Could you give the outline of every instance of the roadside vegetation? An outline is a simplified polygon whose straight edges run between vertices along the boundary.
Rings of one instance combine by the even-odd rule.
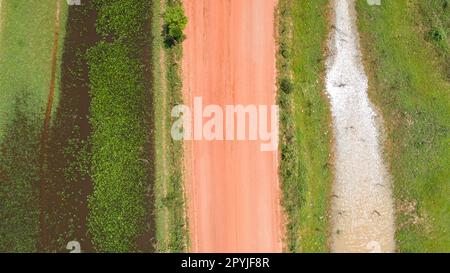
[[[286,251],[293,252],[328,252],[327,242],[329,218],[327,213],[332,179],[330,160],[332,134],[329,130],[330,118],[328,101],[324,94],[324,87],[325,51],[328,32],[327,14],[328,10],[328,0],[309,1],[305,0],[294,1],[280,0],[278,6],[278,36],[279,52],[277,58],[279,91],[278,96],[278,102],[280,106],[280,144],[281,152],[280,175],[282,183],[283,199],[283,204],[286,216]]]
[[[150,1],[142,0],[115,1],[107,0],[93,0],[98,13],[97,31],[103,39],[88,51],[89,76],[91,87],[90,119],[92,127],[92,165],[91,174],[94,185],[93,193],[89,200],[89,207],[91,211],[88,222],[95,250],[105,252],[121,252],[138,251],[138,242],[144,232],[151,233],[147,215],[149,210],[152,170],[150,139],[151,93],[149,76],[151,72],[146,61],[150,56],[148,51],[149,45]],[[152,244],[149,239],[145,244]]]
[[[450,182],[449,178],[450,152],[449,148],[450,104],[449,96],[450,84],[449,36],[450,32],[450,3],[446,0],[412,1],[383,1],[382,6],[370,6],[364,1],[358,1],[357,8],[359,19],[359,25],[366,68],[369,74],[370,96],[383,115],[386,131],[386,153],[393,181],[396,212],[396,233],[397,247],[400,252],[450,252]]]
[[[183,32],[187,22],[183,9],[182,2],[177,0],[159,0],[152,3],[152,81],[153,91],[154,129],[153,133],[155,152],[155,181],[154,190],[155,208],[156,242],[155,247],[157,252],[184,252],[188,250],[188,234],[186,222],[183,182],[183,143],[174,141],[170,134],[172,122],[171,113],[172,107],[182,103],[182,90],[181,67]]]
[[[425,36],[425,40],[433,45],[437,54],[434,56],[435,60],[439,65],[444,76],[450,81],[450,2],[447,0],[433,0],[429,1],[422,1],[417,3],[419,12],[422,20],[421,24],[421,28]]]
[[[40,143],[52,74],[52,52],[54,39],[56,11],[56,1],[38,1],[17,0],[13,1],[3,1],[1,10],[0,63],[0,180],[0,252],[34,252],[39,250],[42,231],[39,215],[42,210],[39,186],[42,177],[41,168],[44,164],[41,155],[42,151]],[[58,68],[61,61],[62,45],[65,32],[65,25],[67,14],[67,6],[64,1],[61,6],[59,35],[57,57]],[[60,80],[60,72],[57,68],[56,75],[56,87]],[[55,101],[58,101],[59,89],[55,93]],[[24,14],[33,14],[33,16],[24,16]]]

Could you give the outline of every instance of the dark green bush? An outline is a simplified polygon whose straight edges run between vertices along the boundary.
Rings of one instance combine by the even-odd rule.
[[[447,36],[444,29],[435,27],[430,30],[429,32],[429,36],[431,40],[438,43],[443,41],[446,40],[446,36]]]
[[[173,45],[181,42],[186,38],[183,31],[187,24],[187,17],[185,16],[183,8],[181,4],[178,3],[171,6],[168,6],[164,16],[164,24],[166,43],[170,45]]]
[[[292,82],[288,79],[286,78],[282,78],[280,82],[280,87],[283,92],[287,94],[290,94],[293,90],[293,86]]]

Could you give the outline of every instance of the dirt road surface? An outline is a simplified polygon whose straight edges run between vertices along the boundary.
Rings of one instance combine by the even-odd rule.
[[[368,86],[368,81],[363,68],[356,24],[356,13],[354,7],[354,0],[334,0],[335,18],[332,37],[330,43],[330,55],[326,80],[327,90],[331,100],[334,125],[336,150],[334,196],[332,204],[332,229],[331,248],[332,252],[391,252],[395,251],[393,208],[390,180],[384,164],[380,145],[381,127],[382,123],[370,102],[367,94]]]
[[[185,146],[186,186],[191,247],[191,252],[282,252],[282,229],[278,172],[278,152],[260,152],[260,141],[187,141]],[[211,104],[274,105],[276,92],[275,83],[275,60],[274,21],[275,0],[185,0],[184,4],[189,21],[186,32],[187,38],[184,45],[183,79],[185,103],[192,107],[194,97],[202,96],[204,105]]]

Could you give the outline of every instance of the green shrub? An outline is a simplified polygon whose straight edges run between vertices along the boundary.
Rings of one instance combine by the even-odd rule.
[[[444,29],[435,27],[429,31],[429,36],[431,40],[438,43],[446,40],[447,38],[447,36]]]
[[[283,92],[287,94],[289,94],[291,93],[293,89],[293,85],[291,81],[289,79],[285,78],[282,78],[280,82],[280,87]]]
[[[182,42],[185,38],[183,31],[187,24],[187,17],[185,16],[183,8],[181,4],[175,4],[172,6],[168,6],[164,16],[164,24],[166,43],[169,45],[173,45]]]

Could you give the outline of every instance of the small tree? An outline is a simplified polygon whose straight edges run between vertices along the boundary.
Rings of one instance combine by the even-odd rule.
[[[184,13],[183,7],[179,4],[177,5],[168,7],[164,16],[165,27],[165,31],[166,43],[170,46],[183,41],[185,39],[184,30],[187,24],[187,18]]]

